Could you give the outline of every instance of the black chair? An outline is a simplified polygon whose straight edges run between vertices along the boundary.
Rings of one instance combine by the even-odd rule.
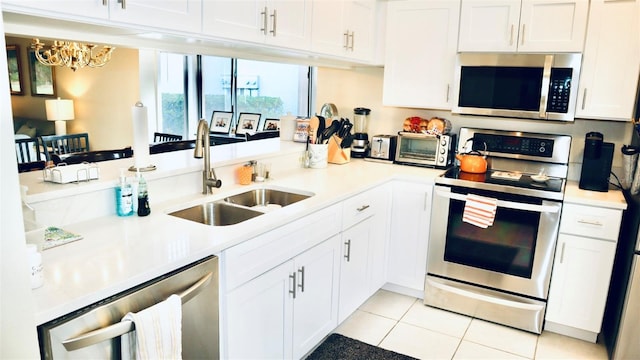
[[[77,153],[66,155],[61,154],[61,155],[53,154],[53,160],[55,164],[62,162],[70,165],[73,164],[77,164],[85,162],[91,163],[125,158],[129,158],[133,156],[133,151],[131,147],[127,147],[122,149],[89,151],[81,153]]]
[[[167,142],[181,141],[184,137],[180,135],[170,134],[166,133],[154,132],[154,143]]]
[[[19,164],[24,163],[29,163],[34,162],[41,161],[40,147],[40,143],[37,138],[28,138],[24,139],[15,139],[15,144],[17,160]]]
[[[280,136],[280,134],[279,130],[268,130],[270,131],[265,131],[257,132],[253,134],[245,133],[246,139],[248,141],[258,140],[271,138],[275,138]]]
[[[52,160],[52,154],[58,154],[56,155],[83,152],[89,151],[89,144],[88,133],[80,133],[79,134],[57,135],[41,136],[42,145],[45,153],[46,161]]]
[[[25,163],[18,163],[18,171],[19,173],[26,172],[42,170],[46,167],[46,165],[45,161],[41,160],[42,161],[37,161]]]
[[[174,151],[190,149],[195,149],[195,140],[183,140],[181,141],[176,141],[164,142],[150,145],[150,154],[155,154]]]

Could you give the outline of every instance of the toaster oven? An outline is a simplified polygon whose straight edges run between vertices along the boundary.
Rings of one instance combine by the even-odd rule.
[[[407,132],[399,132],[397,137],[396,150],[394,163],[421,166],[440,168],[446,168],[452,165],[455,152],[456,134],[446,135],[427,134]]]

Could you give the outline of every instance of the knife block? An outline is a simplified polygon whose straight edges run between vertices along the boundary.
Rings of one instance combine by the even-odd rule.
[[[328,145],[328,162],[334,164],[344,164],[349,162],[351,157],[351,148],[341,148],[340,144],[343,140],[334,134],[330,139]]]

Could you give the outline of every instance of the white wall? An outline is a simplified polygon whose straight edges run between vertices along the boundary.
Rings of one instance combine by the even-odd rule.
[[[318,68],[317,105],[315,111],[319,113],[321,105],[327,102],[335,102],[341,117],[353,118],[353,107],[366,107],[372,109],[370,116],[369,135],[382,134],[394,134],[401,130],[404,119],[411,116],[419,116],[427,119],[436,116],[451,120],[454,133],[461,127],[475,127],[493,129],[501,129],[570,135],[572,136],[572,145],[570,157],[570,179],[579,179],[583,153],[585,133],[592,131],[603,132],[605,142],[614,142],[615,148],[613,167],[619,177],[619,169],[622,165],[621,146],[630,142],[633,127],[631,122],[582,120],[578,119],[573,122],[548,122],[542,121],[454,115],[448,111],[387,107],[382,105],[383,68],[359,68],[352,70],[325,68]]]
[[[0,179],[0,218],[2,222],[0,228],[0,359],[35,359],[39,358],[35,321],[33,317],[34,307],[27,268],[25,240],[21,207],[17,167],[13,138],[13,126],[8,76],[7,71],[0,71],[0,171],[2,175]],[[0,68],[7,69],[6,52],[1,52],[0,57]],[[4,25],[0,14],[0,33],[4,33]],[[1,48],[6,46],[4,36],[0,43]]]

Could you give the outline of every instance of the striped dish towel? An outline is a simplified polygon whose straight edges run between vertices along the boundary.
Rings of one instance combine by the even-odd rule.
[[[182,359],[182,342],[181,325],[182,309],[181,298],[177,295],[171,295],[168,299],[136,313],[127,313],[122,319],[122,321],[133,321],[135,324],[135,330],[122,336],[122,359]]]
[[[463,215],[463,221],[482,228],[486,228],[493,225],[495,217],[497,205],[497,199],[493,198],[485,197],[472,194],[467,194]]]

